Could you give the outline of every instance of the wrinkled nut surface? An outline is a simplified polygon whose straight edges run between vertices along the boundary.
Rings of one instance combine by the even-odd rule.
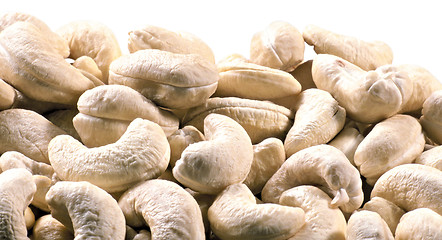
[[[68,42],[70,50],[70,58],[75,59],[84,56],[88,56],[93,59],[102,73],[102,81],[108,84],[109,66],[112,61],[121,56],[121,51],[120,46],[112,30],[102,23],[93,21],[75,21],[64,25],[55,31]]]
[[[203,132],[204,120],[207,115],[214,113],[225,115],[231,118],[240,124],[246,131],[250,137],[253,144],[257,144],[267,138],[271,137],[275,137],[283,140],[293,123],[293,119],[294,115],[292,111],[284,107],[274,104],[270,102],[237,98],[233,97],[229,97],[225,98],[209,98],[203,105],[193,108],[188,111],[183,119],[183,125],[193,125],[199,130]]]
[[[49,214],[41,217],[37,220],[33,229],[33,240],[73,240],[74,236],[72,232],[56,219],[52,217],[53,216]]]
[[[46,200],[51,211],[51,215],[69,229],[74,232],[75,239],[109,239],[122,240],[125,236],[125,220],[122,211],[119,207],[117,201],[112,196],[102,189],[88,182],[77,182],[61,181],[51,187],[46,196]]]
[[[284,206],[270,203],[266,204],[257,204],[253,193],[243,184],[232,184],[220,193],[208,210],[208,216],[211,227],[216,236],[224,240],[229,239],[286,239],[294,235],[305,223],[305,213],[301,208]]]
[[[123,212],[128,225],[134,227],[140,227],[146,224],[151,228],[152,239],[180,239],[199,240],[205,239],[203,222],[200,210],[198,204],[192,196],[185,190],[175,183],[165,180],[153,179],[137,184],[126,191],[119,200],[119,205]]]
[[[197,192],[211,194],[216,194],[220,192],[229,185],[243,182],[250,170],[253,160],[253,147],[250,138],[240,124],[226,116],[218,114],[209,114],[204,121],[204,133],[206,141],[202,141],[189,145],[183,152],[180,159],[176,163],[173,169],[173,175],[179,182]]]
[[[442,176],[440,170],[428,166],[417,164],[405,164],[393,168],[382,175],[375,184],[371,194],[371,198],[376,197],[381,197],[391,202],[406,211],[410,211],[419,208],[429,208],[438,213],[438,214],[442,214]]]
[[[170,154],[170,148],[163,130],[156,124],[150,121],[137,118],[133,120],[125,132],[117,142],[103,146],[94,148],[88,148],[81,143],[70,136],[66,135],[58,136],[51,140],[48,147],[50,162],[59,178],[66,181],[87,181],[100,187],[109,192],[116,192],[125,190],[137,182],[148,179],[157,177],[166,170],[169,162]]]
[[[369,201],[365,203],[362,209],[370,211],[377,212],[387,224],[394,236],[396,229],[396,228],[401,218],[405,213],[405,211],[397,206],[393,203],[383,198],[379,197],[374,197],[369,200]]]
[[[150,49],[157,49],[174,53],[185,54],[197,54],[203,57],[212,63],[215,63],[215,57],[209,46],[200,39],[192,34],[183,32],[175,32],[160,27],[149,25],[145,26],[129,32],[128,47],[130,53],[133,53],[139,50]]]
[[[366,210],[362,210],[360,211],[356,211],[353,213],[348,221],[347,236],[347,240],[363,240],[367,239],[380,240],[391,240],[395,239],[388,226],[378,213]]]
[[[301,33],[293,26],[290,23],[282,21],[274,21],[263,30],[254,34],[251,41],[250,52],[250,61],[256,64],[289,72],[293,70],[303,60],[305,47],[304,40]]]
[[[13,104],[15,100],[16,96],[16,92],[15,92],[14,88],[1,79],[0,80],[0,110],[2,110],[10,108]]]
[[[337,56],[346,60],[354,64],[367,71],[372,70],[384,65],[391,64],[393,60],[393,53],[391,48],[386,43],[379,41],[375,41],[369,42],[361,40],[351,36],[341,35],[313,25],[308,25],[303,32],[303,37],[306,43],[314,46],[314,49],[317,54],[329,54]]]
[[[372,71],[365,71],[353,64],[343,59],[336,56],[325,54],[319,54],[313,59],[312,72],[313,80],[318,88],[327,91],[338,101],[340,105],[346,109],[347,116],[356,121],[366,123],[374,123],[394,115],[399,112],[408,101],[412,93],[413,84],[406,73],[391,65],[384,65]]]
[[[404,164],[411,163],[421,154],[424,149],[425,141],[421,126],[415,118],[408,115],[397,114],[375,125],[371,131],[357,147],[354,157],[354,161],[362,175],[367,179],[367,183],[373,185],[380,176],[389,170],[396,166]]]
[[[205,139],[204,135],[197,129],[193,126],[189,125],[177,130],[168,137],[168,141],[171,149],[170,166],[173,168],[175,165],[176,161],[180,159],[183,151],[190,145],[197,142],[204,141]]]
[[[36,161],[49,164],[48,151],[48,145],[52,138],[58,135],[65,134],[65,132],[47,120],[47,119],[33,111],[22,109],[9,109],[0,112],[0,155],[8,151],[15,151],[20,152],[26,156]]]
[[[347,225],[346,220],[341,210],[330,206],[332,199],[324,192],[318,188],[313,186],[309,186],[299,186],[288,190],[284,192],[279,200],[279,204],[294,207],[299,207],[305,211],[305,223],[299,231],[292,237],[288,240],[319,239],[326,239],[345,240],[346,238]]]
[[[352,165],[355,166],[354,157],[355,152],[360,143],[363,141],[364,137],[359,131],[359,130],[353,127],[344,127],[344,129],[331,141],[328,144],[342,151],[346,156]]]
[[[442,114],[442,90],[440,91],[436,91],[427,98],[423,104],[422,115],[420,119],[420,122],[424,130],[426,135],[432,140],[439,144],[442,143]]]
[[[30,172],[24,169],[12,169],[5,171],[0,174],[0,234],[0,239],[27,239],[27,231],[25,217],[25,211],[31,201],[36,190],[35,184],[32,180],[32,176]]]
[[[397,228],[395,238],[396,240],[419,239],[427,240],[434,239],[442,239],[442,233],[441,229],[442,223],[442,215],[438,214],[430,209],[426,208],[419,208],[406,213],[403,215]]]
[[[345,212],[349,213],[357,209],[362,205],[363,201],[362,183],[359,172],[349,161],[341,151],[329,145],[317,145],[302,150],[294,154],[285,161],[280,168],[270,179],[265,185],[262,191],[262,201],[267,202],[278,203],[281,195],[285,191],[291,188],[302,185],[314,185],[319,187],[333,198],[330,204],[334,207],[339,207]]]
[[[219,77],[216,66],[200,56],[195,54],[177,54],[169,52],[157,50],[148,49],[138,51],[132,54],[124,55],[112,62],[110,66],[109,84],[117,84],[129,86],[157,104],[166,108],[177,109],[184,109],[197,106],[204,103],[216,90]]]
[[[308,147],[326,143],[333,139],[342,129],[344,127],[346,112],[328,92],[317,89],[309,89],[304,91],[299,95],[294,108],[296,112],[293,126],[291,128],[287,134],[284,143],[285,150],[288,157],[299,151]]]
[[[421,164],[436,168],[442,171],[442,146],[438,146],[426,151],[425,151],[419,156],[416,158],[414,162],[418,164]]]

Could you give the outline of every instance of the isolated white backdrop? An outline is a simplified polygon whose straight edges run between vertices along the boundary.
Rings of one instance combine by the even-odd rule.
[[[122,48],[123,53],[127,53],[127,33],[131,30],[146,24],[159,26],[167,29],[185,31],[192,33],[199,37],[211,47],[215,54],[216,59],[219,60],[232,53],[239,53],[248,58],[251,37],[254,33],[262,29],[273,21],[279,20],[287,21],[302,31],[306,25],[313,24],[343,34],[355,36],[365,40],[381,40],[390,45],[394,53],[394,63],[400,64],[405,63],[417,64],[426,68],[442,81],[442,18],[438,1],[423,0],[415,1],[390,1],[386,0],[358,1],[328,1],[322,0],[314,1],[280,0],[258,1],[242,0],[212,1],[136,1],[132,0],[112,1],[79,0],[67,1],[35,1],[15,0],[13,1],[2,1],[0,8],[0,15],[12,11],[18,11],[32,14],[45,22],[54,30],[66,23],[77,20],[93,20],[102,22],[113,30]],[[314,55],[313,49],[308,48],[305,55],[305,59],[311,59]]]

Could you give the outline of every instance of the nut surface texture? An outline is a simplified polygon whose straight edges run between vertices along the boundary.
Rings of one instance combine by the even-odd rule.
[[[426,208],[419,208],[406,213],[403,215],[397,228],[395,238],[396,240],[419,239],[425,240],[440,239],[442,238],[442,233],[441,229],[442,221],[442,215],[438,214],[430,209]]]
[[[350,216],[348,223],[347,234],[347,240],[364,240],[368,239],[377,240],[391,240],[395,239],[388,226],[378,213],[366,210],[356,211]]]

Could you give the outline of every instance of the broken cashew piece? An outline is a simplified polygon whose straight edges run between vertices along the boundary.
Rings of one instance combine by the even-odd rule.
[[[197,129],[193,126],[189,125],[177,130],[168,137],[168,141],[171,149],[170,166],[173,168],[175,165],[176,161],[180,159],[183,151],[190,145],[197,142],[204,141],[205,139],[204,135]]]
[[[438,214],[430,209],[426,208],[419,208],[408,212],[402,216],[396,230],[395,240],[421,239],[423,240],[442,239],[442,233],[441,229],[442,223],[442,215]]]
[[[33,231],[33,240],[74,240],[74,236],[72,231],[67,228],[61,223],[56,219],[52,217],[53,216],[49,214],[41,217],[37,220],[34,226]]]
[[[387,224],[394,236],[398,224],[400,220],[400,219],[405,213],[405,211],[397,206],[393,203],[383,198],[379,197],[374,197],[369,200],[369,201],[365,203],[362,209],[370,211],[377,212]]]
[[[377,240],[394,240],[393,235],[385,221],[381,217],[378,213],[366,210],[356,211],[351,215],[349,221],[348,219],[347,238],[349,240],[364,240],[368,239]]]

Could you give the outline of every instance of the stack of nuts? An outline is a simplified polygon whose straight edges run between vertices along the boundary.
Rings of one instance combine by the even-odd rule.
[[[286,21],[273,22],[251,38],[250,60],[236,53],[216,63],[212,50],[199,38],[189,33],[173,31],[150,25],[129,32],[129,54],[123,54],[113,32],[100,22],[72,21],[54,32],[38,18],[24,13],[10,13],[0,17],[0,239],[199,239],[442,239],[442,84],[424,68],[414,65],[394,65],[391,47],[381,41],[369,42],[309,25],[302,33]],[[304,59],[305,43],[313,46],[317,55],[312,59]]]

